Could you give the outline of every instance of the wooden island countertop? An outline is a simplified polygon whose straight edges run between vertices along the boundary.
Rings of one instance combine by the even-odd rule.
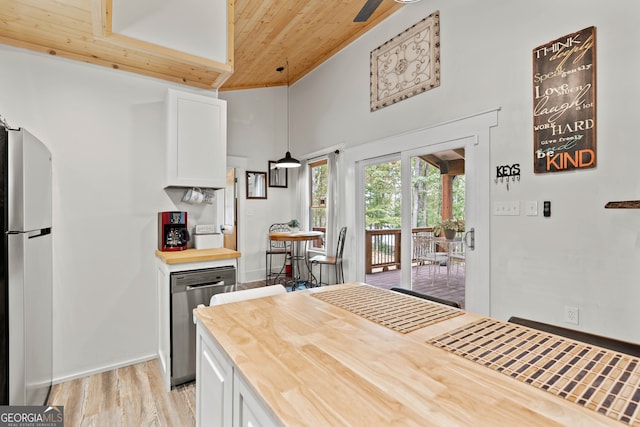
[[[280,295],[197,309],[194,313],[201,328],[212,337],[233,363],[234,368],[270,411],[278,423],[288,426],[480,426],[625,425],[616,420],[430,344],[426,341],[484,318],[467,312],[403,334],[324,300],[313,294],[363,285],[353,283],[293,292]]]
[[[216,248],[214,249],[189,249],[181,251],[172,251],[164,252],[156,250],[155,254],[160,260],[166,264],[176,264],[207,261],[214,261],[228,259],[239,258],[242,254],[237,251],[224,248]]]

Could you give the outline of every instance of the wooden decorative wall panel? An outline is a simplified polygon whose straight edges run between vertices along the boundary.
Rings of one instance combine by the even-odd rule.
[[[440,85],[440,35],[439,12],[437,11],[382,45],[371,52],[371,112],[431,89]]]

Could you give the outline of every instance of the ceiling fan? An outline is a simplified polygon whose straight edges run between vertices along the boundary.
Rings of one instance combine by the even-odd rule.
[[[367,0],[362,8],[352,22],[366,22],[369,18],[375,11],[383,0]],[[413,3],[421,0],[395,0],[396,2],[401,3]]]

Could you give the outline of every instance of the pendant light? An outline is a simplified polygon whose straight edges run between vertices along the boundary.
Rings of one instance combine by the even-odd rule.
[[[289,69],[288,58],[286,62],[287,76],[287,151],[285,157],[281,159],[276,162],[276,168],[293,168],[300,167],[301,165],[300,161],[292,157],[290,151],[290,111],[289,104],[290,106],[289,89]],[[282,67],[278,67],[277,71],[282,72]]]

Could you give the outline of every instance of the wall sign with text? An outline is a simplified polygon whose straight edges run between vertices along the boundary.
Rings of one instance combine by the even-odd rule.
[[[554,172],[596,167],[596,34],[595,27],[590,27],[538,47],[533,50],[533,114],[534,136],[534,173]]]

